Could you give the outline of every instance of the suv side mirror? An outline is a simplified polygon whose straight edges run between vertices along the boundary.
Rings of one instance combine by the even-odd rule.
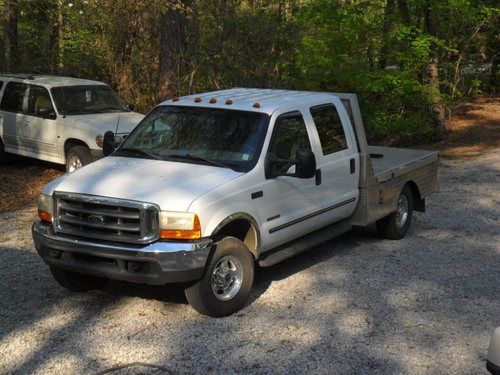
[[[308,149],[300,149],[296,151],[296,171],[295,175],[299,178],[305,179],[314,177],[316,173],[316,161],[315,156],[312,150]]]
[[[314,177],[316,173],[316,162],[314,153],[308,149],[300,149],[296,151],[296,161],[294,161],[283,159],[279,159],[274,153],[270,153],[267,158],[265,168],[266,178],[271,178],[279,176],[286,176],[306,179]],[[289,168],[295,164],[295,173],[288,173]]]
[[[128,108],[130,111],[134,111],[135,108],[135,104],[131,103],[129,103],[128,106]]]
[[[55,119],[55,114],[52,109],[48,108],[40,108],[38,111],[37,115],[38,115],[44,118],[48,118]]]
[[[112,154],[115,150],[115,136],[113,132],[112,131],[108,131],[104,134],[103,141],[103,154],[104,156],[108,156]]]

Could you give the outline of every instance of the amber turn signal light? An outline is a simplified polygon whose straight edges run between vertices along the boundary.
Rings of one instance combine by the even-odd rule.
[[[39,218],[43,221],[50,222],[48,223],[52,222],[52,218],[51,214],[40,210],[38,210],[38,214]]]

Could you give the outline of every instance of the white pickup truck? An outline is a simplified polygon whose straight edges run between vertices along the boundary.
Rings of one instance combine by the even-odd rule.
[[[75,78],[46,75],[8,75],[0,77],[0,162],[5,153],[16,154],[65,165],[67,172],[71,172],[101,157],[104,133],[109,130],[116,132],[116,141],[120,142],[145,116],[135,112],[107,85],[101,82]]]
[[[213,316],[229,315],[242,308],[252,288],[255,265],[270,266],[358,226],[376,223],[381,236],[391,239],[401,239],[409,228],[414,210],[425,211],[425,196],[438,190],[438,156],[436,152],[368,146],[356,98],[354,94],[343,94],[236,88],[165,101],[152,110],[112,154],[72,174],[62,176],[47,185],[40,196],[38,209],[40,220],[33,225],[32,232],[36,248],[58,282],[71,290],[84,291],[98,287],[110,279],[152,284],[186,283],[185,295],[192,306],[201,313]]]

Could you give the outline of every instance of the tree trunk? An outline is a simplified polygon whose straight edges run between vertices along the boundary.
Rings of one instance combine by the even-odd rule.
[[[5,70],[10,73],[16,65],[18,60],[17,51],[17,44],[18,34],[17,29],[18,13],[17,0],[4,0],[4,50]]]
[[[429,55],[429,61],[427,67],[426,84],[432,88],[431,98],[432,106],[432,111],[435,127],[435,138],[438,140],[443,140],[445,133],[445,113],[441,98],[439,83],[439,61],[437,51],[437,47],[435,43],[432,43]],[[431,4],[430,0],[426,0],[425,19],[425,24],[426,32],[432,36],[437,36],[437,19]]]
[[[392,24],[394,20],[395,6],[395,0],[387,0],[384,13],[384,19],[382,31],[382,44],[380,49],[379,64],[379,69],[384,69],[387,63],[388,49],[389,51],[388,44],[388,35],[391,29]]]
[[[408,5],[407,0],[398,0],[398,6],[399,12],[403,21],[403,23],[407,26],[409,26],[411,23],[411,18]]]
[[[166,10],[162,16],[160,39],[159,73],[158,78],[158,99],[170,98],[179,95],[179,77],[178,73],[179,63],[182,52],[182,45],[184,16],[182,14],[185,10],[183,1],[173,1]]]

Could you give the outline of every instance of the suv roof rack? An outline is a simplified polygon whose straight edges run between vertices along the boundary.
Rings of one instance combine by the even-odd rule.
[[[35,78],[34,75],[30,74],[5,74],[2,76],[6,77],[22,79],[28,79],[33,80]]]

